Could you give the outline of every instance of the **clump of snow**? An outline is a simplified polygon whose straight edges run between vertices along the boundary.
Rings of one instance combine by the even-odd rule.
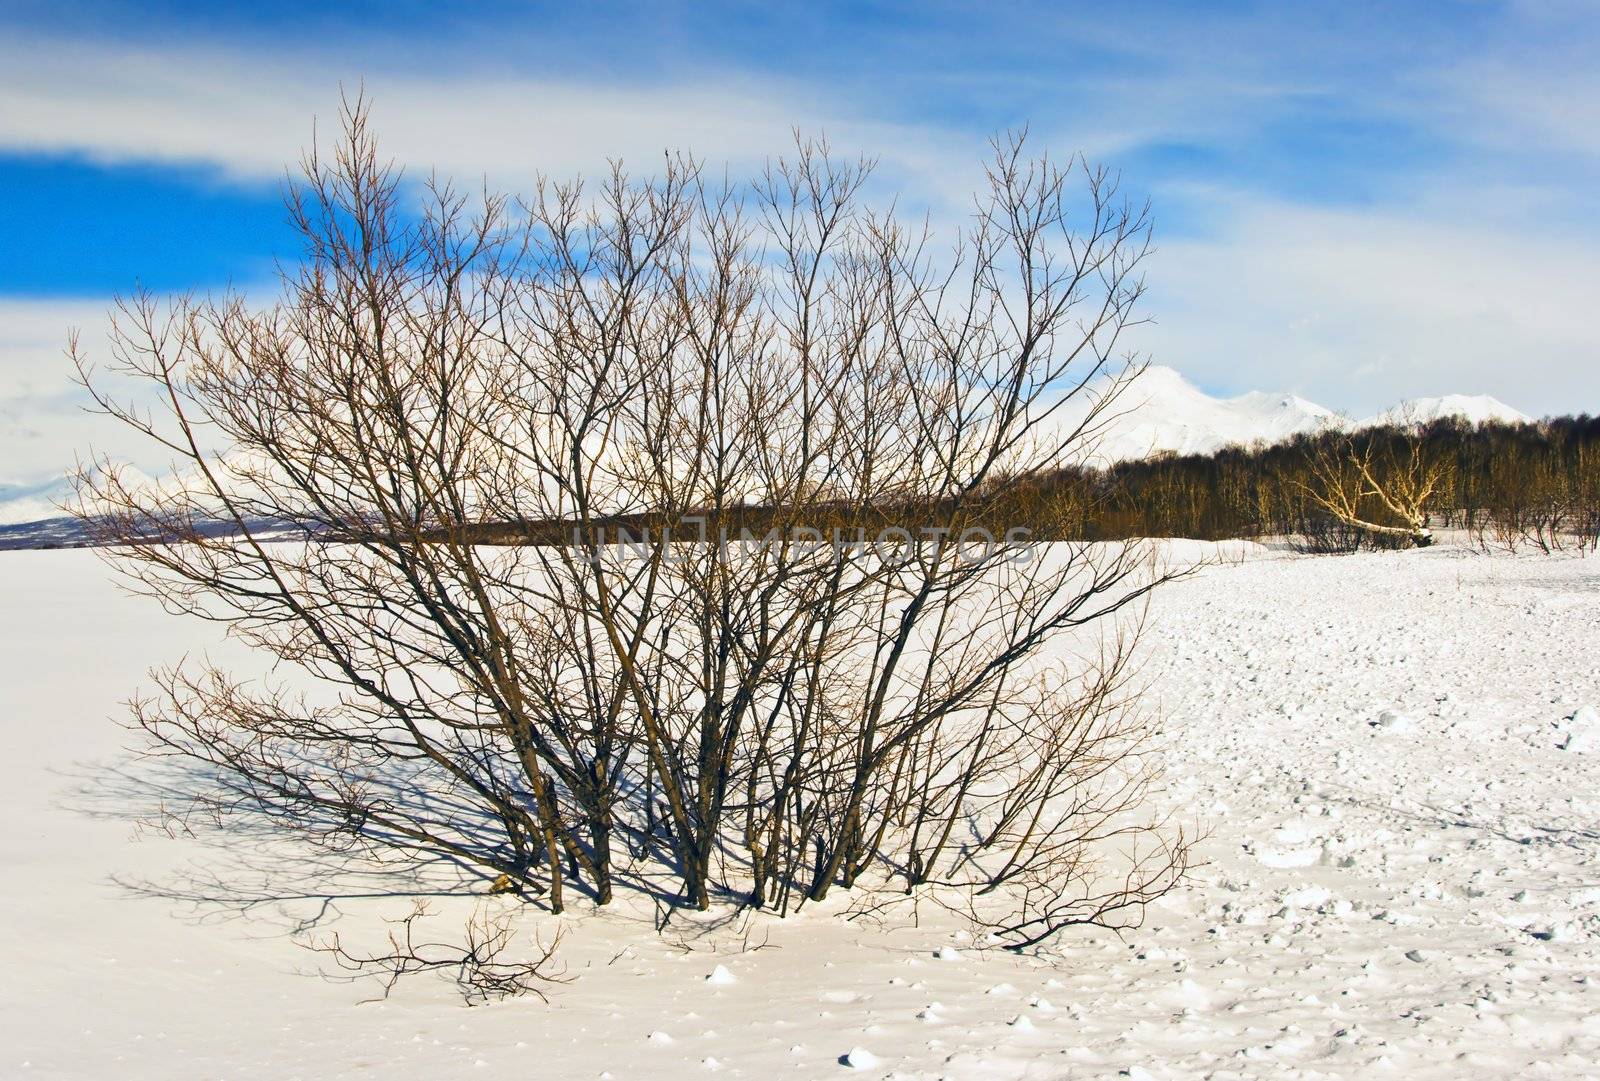
[[[1580,708],[1561,722],[1559,730],[1558,746],[1567,751],[1589,753],[1600,751],[1600,713],[1595,707],[1586,705]]]
[[[1387,709],[1380,712],[1376,719],[1372,722],[1374,726],[1399,734],[1408,734],[1416,730],[1416,721],[1408,715],[1397,710]]]
[[[1316,908],[1328,902],[1331,897],[1331,892],[1327,887],[1319,885],[1310,885],[1285,893],[1282,897],[1282,902],[1286,907],[1295,908]]]
[[[844,1064],[853,1069],[872,1069],[879,1065],[879,1058],[866,1048],[857,1046],[851,1049],[844,1057]]]
[[[725,966],[718,964],[706,978],[706,982],[715,985],[731,985],[736,983],[737,979]]]

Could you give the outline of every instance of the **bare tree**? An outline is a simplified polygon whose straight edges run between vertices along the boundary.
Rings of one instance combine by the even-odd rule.
[[[1424,433],[1419,424],[1410,424],[1343,434],[1310,442],[1307,479],[1294,482],[1311,503],[1347,526],[1380,537],[1391,537],[1421,548],[1432,544],[1431,517],[1434,501],[1448,485],[1454,463]]]
[[[165,408],[152,416],[98,395],[102,408],[167,447],[183,468],[156,490],[124,484],[109,465],[83,473],[81,514],[135,586],[173,609],[223,621],[232,635],[307,676],[297,689],[247,683],[203,663],[166,670],[133,714],[158,749],[207,764],[216,784],[195,798],[216,810],[269,816],[314,841],[377,859],[445,859],[559,913],[572,889],[606,904],[620,888],[671,888],[676,903],[705,909],[719,897],[784,911],[863,881],[984,894],[984,919],[1026,943],[1078,922],[1124,925],[1184,872],[1188,843],[1135,814],[1148,779],[1150,723],[1127,691],[1128,615],[1164,577],[1141,544],[1031,546],[1005,515],[1026,487],[1073,456],[1136,366],[1116,360],[1141,292],[1149,225],[1104,170],[1025,157],[1022,138],[998,140],[973,225],[943,258],[930,235],[860,205],[872,166],[807,142],[745,187],[713,182],[686,157],[645,181],[615,169],[597,186],[541,182],[526,203],[427,184],[424,209],[411,214],[356,102],[331,160],[313,150],[289,206],[306,245],[276,304],[256,310],[237,297],[122,303],[113,367],[154,384]],[[1062,403],[1110,373],[1112,389],[1073,427],[1058,423]]]

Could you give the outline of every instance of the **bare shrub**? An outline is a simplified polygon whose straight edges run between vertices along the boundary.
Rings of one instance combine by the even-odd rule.
[[[1291,549],[1302,554],[1351,554],[1361,549],[1362,533],[1358,528],[1331,515],[1311,513],[1304,516],[1288,538]]]
[[[554,960],[561,936],[557,935],[548,945],[536,939],[530,957],[510,955],[516,938],[512,914],[506,911],[493,916],[481,908],[467,923],[464,943],[434,941],[419,933],[417,924],[431,914],[425,903],[417,902],[409,914],[391,925],[386,946],[369,952],[350,948],[337,931],[311,940],[307,948],[331,959],[336,968],[359,980],[381,975],[385,999],[403,977],[416,973],[442,971],[453,979],[469,1005],[531,993],[542,1000],[547,999],[541,985],[563,980]]]
[[[170,449],[185,471],[157,490],[128,487],[110,465],[83,474],[81,514],[135,586],[175,610],[224,622],[230,634],[304,676],[305,691],[244,681],[203,662],[168,669],[133,715],[158,750],[207,763],[217,783],[194,798],[220,813],[265,814],[315,843],[374,858],[447,860],[559,913],[573,889],[603,905],[621,889],[670,889],[672,903],[704,909],[719,898],[785,911],[861,882],[986,893],[988,921],[1020,944],[1082,922],[1124,926],[1184,873],[1188,842],[1134,814],[1149,779],[1149,722],[1123,690],[1132,635],[1104,634],[1166,577],[1139,543],[1031,545],[1000,520],[1017,493],[1068,458],[1137,367],[1114,359],[1141,292],[1148,223],[1101,169],[1026,158],[1021,138],[997,142],[975,221],[949,259],[938,259],[929,235],[860,206],[870,169],[809,142],[744,188],[712,181],[688,158],[643,181],[616,169],[595,187],[541,182],[526,204],[429,184],[421,213],[405,214],[399,178],[380,158],[359,102],[331,159],[311,153],[289,206],[306,245],[276,304],[256,310],[239,298],[125,301],[117,318],[114,369],[154,383],[165,409],[149,416],[99,395],[102,408]],[[1054,424],[1057,406],[1106,372],[1123,372],[1079,428]]]

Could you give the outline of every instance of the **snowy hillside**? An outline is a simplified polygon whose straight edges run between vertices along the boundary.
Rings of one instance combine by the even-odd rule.
[[[0,526],[5,526],[36,522],[60,516],[57,504],[71,493],[70,486],[65,478],[27,484],[8,485],[0,484]]]
[[[286,847],[214,845],[135,829],[132,817],[163,799],[155,764],[135,759],[117,719],[149,666],[209,647],[225,665],[239,662],[238,644],[117,589],[89,551],[12,553],[0,560],[0,589],[16,615],[0,627],[6,754],[0,757],[0,862],[8,876],[0,900],[0,1076],[68,1078],[662,1078],[1281,1078],[1591,1078],[1600,1055],[1600,838],[1600,677],[1591,646],[1600,631],[1600,567],[1583,558],[1487,557],[1450,547],[1339,558],[1283,557],[1240,544],[1228,560],[1156,594],[1143,676],[1167,722],[1166,801],[1207,828],[1192,889],[1166,899],[1128,939],[1084,931],[1018,956],[967,939],[948,912],[906,901],[850,921],[834,898],[786,921],[720,907],[656,931],[649,912],[575,913],[560,951],[568,982],[551,987],[548,1006],[529,997],[468,1009],[445,977],[416,976],[381,1003],[378,985],[319,979],[319,959],[290,937],[299,920],[368,944],[411,905],[381,878],[338,880]],[[474,897],[430,897],[444,937],[462,925]],[[548,942],[558,920],[533,917]]]
[[[42,522],[65,517],[61,507],[72,503],[74,484],[68,475],[28,485],[9,485],[0,483],[0,527]],[[124,484],[137,488],[156,487],[160,483],[147,474],[129,465],[122,465],[117,473]],[[98,475],[98,469],[91,469],[91,475]]]
[[[1430,397],[1411,399],[1362,422],[1363,426],[1387,424],[1423,423],[1446,417],[1459,417],[1474,424],[1492,421],[1511,423],[1528,422],[1530,417],[1490,396],[1447,395],[1440,397]]]
[[[1105,461],[1135,459],[1166,451],[1188,454],[1206,454],[1227,445],[1280,440],[1337,422],[1335,412],[1294,395],[1253,392],[1232,398],[1211,397],[1170,367],[1151,366],[1138,376],[1097,423],[1095,458]],[[1076,424],[1087,411],[1088,402],[1069,402],[1062,422]],[[1090,386],[1085,395],[1095,395],[1098,388]]]
[[[1328,408],[1288,393],[1252,392],[1226,399],[1206,394],[1171,367],[1150,366],[1127,389],[1098,425],[1098,440],[1093,460],[1104,462],[1135,459],[1157,453],[1208,454],[1225,446],[1275,442],[1332,425],[1362,427],[1393,423],[1424,422],[1447,416],[1459,416],[1473,423],[1489,420],[1524,422],[1531,418],[1491,397],[1456,395],[1414,399],[1355,423]],[[1062,424],[1078,424],[1089,408],[1086,402],[1070,402],[1063,410]],[[1100,389],[1092,385],[1084,393],[1092,396]]]

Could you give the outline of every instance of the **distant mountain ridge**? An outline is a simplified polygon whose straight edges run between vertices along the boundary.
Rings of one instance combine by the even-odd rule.
[[[1473,424],[1495,421],[1513,423],[1528,422],[1531,418],[1488,395],[1448,395],[1440,397],[1428,397],[1412,399],[1361,422],[1362,427],[1390,424],[1428,422],[1445,417],[1459,417]]]
[[[1351,419],[1297,395],[1256,391],[1229,398],[1210,396],[1172,368],[1152,365],[1135,378],[1095,425],[1095,446],[1089,460],[1102,463],[1141,458],[1158,453],[1209,454],[1229,445],[1272,443],[1328,427],[1361,428],[1394,423],[1425,422],[1448,416],[1459,416],[1473,423],[1495,420],[1511,423],[1530,421],[1530,417],[1490,396],[1451,395],[1411,399],[1363,420]],[[1090,407],[1087,399],[1065,403],[1058,425],[1079,424]],[[1104,393],[1091,385],[1088,394]]]
[[[1492,397],[1457,395],[1412,399],[1361,421],[1351,421],[1332,410],[1292,394],[1255,391],[1232,397],[1209,396],[1173,368],[1153,365],[1144,370],[1096,422],[1089,461],[1101,464],[1162,453],[1207,454],[1232,444],[1272,443],[1329,426],[1358,427],[1460,416],[1474,423],[1490,420],[1525,422],[1531,418]],[[70,483],[63,477],[57,481],[0,487],[0,547],[38,547],[41,537],[52,543],[75,543],[77,524],[63,517],[55,505],[71,493]],[[1065,402],[1049,422],[1061,431],[1081,424],[1095,395],[1104,393],[1107,383],[1087,387],[1085,395]]]

